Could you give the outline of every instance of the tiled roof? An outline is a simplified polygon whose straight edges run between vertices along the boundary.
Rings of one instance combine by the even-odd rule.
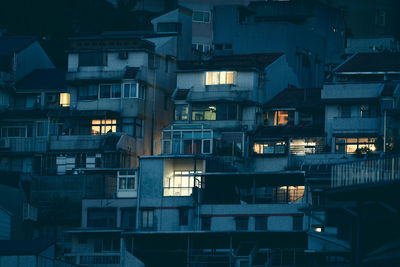
[[[186,100],[188,93],[189,95],[190,89],[177,89],[176,93],[175,94],[174,100]]]
[[[178,70],[184,71],[191,70],[218,70],[227,69],[232,70],[255,69],[262,70],[266,67],[271,64],[283,55],[282,53],[269,53],[265,54],[259,54],[237,55],[233,55],[215,56],[208,60],[182,61],[178,61]]]
[[[267,103],[263,107],[270,108],[313,108],[322,107],[321,98],[321,88],[287,88],[278,94]]]
[[[66,84],[65,79],[66,73],[64,70],[58,69],[37,69],[32,72],[26,76],[15,85],[18,93],[18,90],[41,89],[66,89]]]
[[[38,39],[36,37],[28,36],[3,36],[1,37],[0,38],[0,57],[9,57],[13,56],[14,52],[18,52],[25,48]]]
[[[54,243],[48,240],[0,240],[0,255],[37,255],[52,245]]]
[[[358,53],[354,55],[340,65],[335,70],[336,73],[347,72],[359,72],[363,73],[368,72],[400,72],[400,52],[393,53],[387,52],[382,53]]]
[[[138,71],[139,73],[140,68],[136,67],[127,67],[124,75],[124,79],[135,79],[137,75]]]

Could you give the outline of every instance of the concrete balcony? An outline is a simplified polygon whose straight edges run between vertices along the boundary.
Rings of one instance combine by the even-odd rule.
[[[257,97],[254,91],[244,90],[234,90],[234,87],[222,86],[208,86],[205,91],[192,91],[189,95],[187,101],[197,102],[218,101],[229,101],[246,102],[250,102],[257,101]]]
[[[380,131],[381,127],[381,122],[382,118],[381,117],[373,118],[366,118],[354,117],[352,118],[334,118],[332,122],[332,128],[335,133],[377,133]]]
[[[75,135],[71,136],[50,136],[49,150],[58,151],[83,150],[96,150],[101,148],[102,143],[106,136],[107,135]]]
[[[67,81],[91,80],[111,80],[109,81],[115,80],[119,80],[123,79],[125,72],[125,70],[112,71],[105,71],[101,69],[95,69],[91,70],[74,72],[68,72],[66,76]]]
[[[45,152],[47,149],[48,138],[46,137],[29,137],[25,138],[19,137],[15,137],[17,138],[0,138],[0,149],[16,153],[26,153],[41,152]]]

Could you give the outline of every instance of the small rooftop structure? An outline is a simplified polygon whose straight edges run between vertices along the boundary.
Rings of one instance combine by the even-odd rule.
[[[184,72],[188,71],[220,70],[226,69],[233,70],[258,70],[256,71],[264,70],[268,66],[274,62],[284,54],[282,53],[266,53],[264,54],[251,54],[219,56],[215,56],[209,59],[205,60],[182,61],[178,62],[178,71]]]
[[[337,74],[368,74],[391,73],[400,73],[400,52],[393,53],[387,52],[383,52],[381,53],[359,53],[355,54],[349,58],[335,69],[334,72]]]
[[[288,88],[278,94],[263,106],[266,108],[302,108],[304,109],[309,108],[314,109],[319,108],[323,108],[321,100],[321,88],[296,88]]]

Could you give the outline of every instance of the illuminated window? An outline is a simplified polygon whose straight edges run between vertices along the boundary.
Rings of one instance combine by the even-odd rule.
[[[365,153],[369,151],[374,151],[376,150],[375,141],[376,143],[376,138],[336,138],[336,152],[340,153],[351,154],[358,153],[356,152],[360,151],[360,153]]]
[[[258,142],[254,144],[253,151],[257,154],[261,154],[259,155],[266,154],[285,154],[286,146],[285,142],[283,141],[268,141],[270,142],[266,142],[258,143]]]
[[[91,131],[92,135],[102,135],[106,134],[110,132],[116,132],[117,130],[117,121],[115,120],[92,120],[92,122]]]
[[[60,93],[60,106],[65,107],[69,107],[70,105],[70,94],[68,93]]]
[[[277,126],[294,125],[294,111],[268,111],[266,115],[266,119],[265,123],[269,126]]]
[[[118,190],[121,191],[130,191],[135,189],[135,180],[136,176],[135,171],[119,171],[118,174]]]
[[[192,108],[192,120],[196,121],[203,120],[216,120],[216,113],[217,109],[216,105],[194,105]]]
[[[234,72],[230,71],[222,71],[218,72],[206,72],[206,85],[210,85],[229,84],[234,84]]]
[[[317,149],[317,145],[322,146],[323,144],[322,140],[316,139],[295,139],[290,142],[290,153],[293,154],[298,155],[315,154]]]
[[[191,196],[193,187],[199,187],[200,183],[200,178],[194,175],[202,173],[201,171],[183,171],[175,170],[172,175],[168,176],[164,178],[164,196]]]

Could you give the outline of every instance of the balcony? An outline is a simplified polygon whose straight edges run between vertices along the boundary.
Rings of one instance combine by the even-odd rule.
[[[70,136],[50,136],[49,150],[58,150],[62,151],[67,150],[87,150],[100,149],[103,141],[107,135],[74,135]]]
[[[12,137],[10,138],[0,138],[0,149],[9,151],[10,152],[24,153],[41,152],[45,152],[47,149],[47,141],[48,141],[47,137],[26,137],[28,138],[22,137]]]
[[[362,118],[358,117],[346,118],[340,118],[338,117],[333,119],[332,124],[332,128],[335,133],[378,133],[380,130],[381,122],[382,118],[381,117],[371,118]]]
[[[125,72],[125,70],[113,71],[105,71],[101,69],[95,69],[91,71],[85,71],[71,72],[67,73],[66,77],[67,81],[91,80],[111,80],[109,81],[115,80],[119,80],[123,79]]]
[[[192,91],[189,95],[187,101],[197,102],[218,101],[235,101],[239,102],[256,101],[257,99],[256,95],[252,91],[244,90],[234,90],[233,87],[221,85],[216,86],[207,86],[205,91]]]
[[[336,165],[332,167],[331,182],[331,187],[333,188],[351,186],[359,185],[364,184],[372,184],[389,182],[397,180],[400,180],[400,156],[394,156],[393,157],[365,160],[341,164]]]

